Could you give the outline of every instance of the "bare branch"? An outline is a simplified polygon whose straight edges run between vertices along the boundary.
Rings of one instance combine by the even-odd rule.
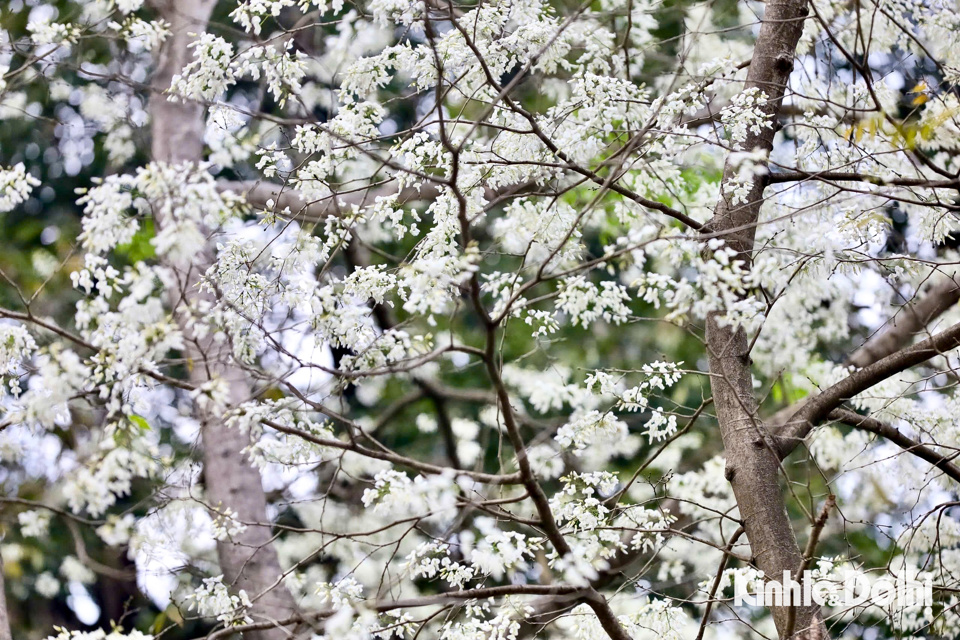
[[[857,429],[876,434],[895,444],[905,451],[931,464],[942,471],[953,480],[960,483],[960,468],[951,461],[955,456],[948,458],[938,453],[927,445],[910,438],[891,425],[871,417],[861,415],[849,410],[840,408],[830,412],[829,418],[844,423]]]
[[[889,355],[868,366],[854,372],[847,377],[806,401],[775,436],[776,446],[781,459],[786,457],[809,433],[819,423],[844,402],[893,375],[960,346],[960,322],[928,339]]]
[[[921,297],[916,298],[899,310],[897,314],[889,320],[882,330],[872,336],[848,358],[846,363],[859,369],[894,353],[937,318],[960,301],[960,288],[954,276],[939,281]]]

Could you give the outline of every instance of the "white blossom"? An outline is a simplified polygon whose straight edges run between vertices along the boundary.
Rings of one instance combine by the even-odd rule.
[[[21,527],[20,532],[22,536],[43,538],[47,536],[51,517],[51,513],[47,511],[35,510],[31,510],[22,512],[18,514],[18,521]]]
[[[253,620],[245,613],[247,608],[251,606],[251,602],[246,592],[241,589],[234,594],[230,593],[228,587],[223,584],[223,575],[209,578],[204,578],[201,585],[193,593],[188,596],[190,610],[196,610],[201,617],[213,617],[226,625],[243,624],[249,624]]]
[[[7,169],[0,167],[0,213],[11,211],[26,200],[34,188],[40,185],[40,181],[27,172],[24,163],[19,163]]]

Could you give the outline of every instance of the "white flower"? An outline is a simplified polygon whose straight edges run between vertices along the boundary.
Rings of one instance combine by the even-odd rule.
[[[46,598],[53,598],[59,593],[60,587],[60,583],[52,573],[48,572],[42,572],[35,580],[34,587],[38,594]]]
[[[107,544],[111,546],[117,546],[125,544],[129,542],[132,531],[136,523],[135,517],[131,514],[125,514],[122,518],[112,514],[107,516],[107,522],[96,529],[97,535]]]
[[[744,142],[749,134],[759,135],[763,128],[773,128],[773,120],[759,107],[766,104],[767,95],[757,87],[752,87],[738,94],[732,99],[731,104],[723,108],[720,113],[720,120],[726,127],[734,144],[734,149],[740,149],[740,143]]]
[[[0,324],[0,376],[13,375],[17,373],[23,362],[31,357],[37,346],[33,338],[22,325]]]
[[[120,245],[130,243],[139,228],[139,222],[127,215],[133,204],[131,189],[135,184],[130,176],[110,176],[99,184],[83,193],[76,203],[84,206],[84,216],[81,222],[83,230],[78,239],[86,250],[99,254],[104,253]]]
[[[630,312],[625,303],[631,300],[626,288],[618,283],[610,281],[602,281],[599,287],[582,276],[576,276],[562,281],[560,292],[556,302],[557,309],[568,314],[574,326],[581,325],[586,327],[598,320],[620,324],[629,318]]]
[[[565,264],[578,256],[581,250],[579,240],[581,233],[574,225],[579,220],[575,209],[562,201],[542,200],[531,200],[521,198],[512,201],[506,209],[503,216],[496,219],[493,226],[494,235],[507,253],[524,255],[527,264],[538,265],[549,258],[551,267]]]
[[[527,559],[532,558],[535,552],[542,547],[539,541],[531,541],[524,535],[518,532],[494,530],[485,534],[470,554],[470,563],[477,573],[489,575],[498,580],[502,578],[505,571],[524,571],[527,567]]]
[[[405,518],[415,514],[430,514],[435,518],[445,518],[451,516],[456,505],[456,486],[453,480],[453,471],[448,475],[417,476],[412,480],[404,473],[390,469],[378,472],[374,479],[374,487],[365,490],[362,497],[362,502],[364,506],[373,508],[373,512],[388,515],[402,514]]]
[[[551,564],[551,568],[562,575],[564,583],[570,584],[574,586],[586,587],[590,585],[591,581],[597,578],[598,574],[596,569],[592,564],[582,557],[572,553],[555,560]]]
[[[246,530],[247,526],[236,519],[236,513],[228,507],[222,510],[213,521],[213,535],[216,540],[221,541],[229,540]]]
[[[579,455],[589,447],[595,445],[615,450],[626,438],[628,434],[627,425],[608,412],[604,413],[594,410],[576,416],[559,429],[555,438],[558,443],[565,448],[572,448],[574,453]]]
[[[350,605],[358,602],[363,599],[363,587],[355,578],[347,576],[334,584],[325,582],[319,583],[316,588],[316,593],[321,596],[321,602],[331,602],[335,609],[340,609],[346,605]]]
[[[185,66],[172,80],[171,89],[175,94],[189,98],[205,100],[214,100],[235,82],[235,73],[231,65],[234,54],[233,46],[224,39],[209,33],[204,33],[199,39],[189,46],[194,49],[194,60]]]
[[[81,30],[79,26],[74,24],[56,23],[45,21],[36,21],[28,23],[27,28],[31,35],[31,41],[37,45],[50,45],[67,46],[77,42],[81,34]]]
[[[59,571],[66,580],[79,582],[85,584],[93,584],[96,580],[96,575],[78,559],[72,555],[68,555],[63,558]]]
[[[247,608],[251,606],[251,602],[245,591],[241,589],[235,594],[230,594],[227,586],[223,584],[223,575],[203,579],[202,585],[186,598],[191,601],[190,610],[196,610],[201,617],[215,617],[219,621],[227,625],[248,624],[253,621],[246,613]]]
[[[109,23],[109,27],[117,31],[130,43],[135,43],[147,51],[155,51],[170,35],[170,24],[162,19],[148,21],[132,16],[126,19],[122,24],[114,21]]]
[[[544,443],[529,447],[527,453],[530,464],[534,471],[540,478],[547,479],[557,478],[563,473],[564,467],[563,459],[559,451],[549,444]]]
[[[128,14],[138,10],[143,6],[145,0],[116,0],[117,9],[124,14]]]
[[[262,23],[269,17],[278,17],[283,9],[296,5],[295,0],[243,0],[229,16],[247,32],[260,36]]]
[[[205,412],[216,413],[222,413],[227,409],[230,404],[230,386],[228,382],[220,377],[204,382],[195,389],[190,394],[200,409]]]
[[[23,163],[19,163],[8,169],[0,168],[0,213],[10,211],[27,199],[33,188],[40,185],[40,181],[28,173]]]
[[[422,413],[417,416],[415,422],[418,429],[421,433],[435,433],[438,429],[438,424],[435,417],[426,413]]]
[[[51,512],[43,510],[34,510],[18,513],[18,521],[21,527],[21,535],[28,537],[32,537],[43,538],[47,535],[51,518]]]
[[[293,39],[284,39],[283,41],[249,48],[239,54],[224,77],[223,89],[236,78],[249,77],[254,80],[259,80],[263,76],[267,88],[280,105],[284,105],[288,95],[298,95],[301,90],[301,81],[306,73],[306,55],[294,48]],[[211,98],[220,94],[219,90]]]
[[[449,556],[450,546],[445,543],[433,542],[426,542],[419,545],[416,550],[410,553],[406,559],[406,567],[410,569],[412,577],[416,578],[421,577],[431,579],[439,575],[453,587],[459,589],[463,589],[465,584],[475,577],[475,569],[451,560]]]
[[[153,640],[154,636],[144,634],[135,630],[126,633],[120,628],[114,628],[109,634],[102,630],[97,630],[88,632],[80,631],[70,631],[57,627],[54,628],[59,634],[55,636],[48,636],[46,640]]]
[[[676,415],[665,415],[662,408],[657,407],[653,412],[651,416],[644,425],[644,432],[648,437],[650,442],[661,441],[675,433],[677,429]]]

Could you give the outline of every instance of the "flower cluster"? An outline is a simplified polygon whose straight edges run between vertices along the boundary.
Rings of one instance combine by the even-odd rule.
[[[0,213],[11,211],[28,198],[34,187],[39,186],[40,181],[27,172],[24,163],[19,163],[7,169],[0,167]]]
[[[213,617],[226,625],[245,624],[250,624],[253,620],[246,615],[246,609],[252,605],[245,591],[241,589],[235,594],[230,593],[227,586],[223,584],[223,575],[209,578],[204,578],[201,585],[187,598],[190,610],[196,610],[199,615],[205,617]]]

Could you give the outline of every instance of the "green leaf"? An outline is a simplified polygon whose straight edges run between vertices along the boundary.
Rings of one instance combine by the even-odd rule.
[[[129,417],[130,422],[141,430],[144,431],[150,431],[150,426],[146,419],[139,415],[135,414],[131,414]]]

